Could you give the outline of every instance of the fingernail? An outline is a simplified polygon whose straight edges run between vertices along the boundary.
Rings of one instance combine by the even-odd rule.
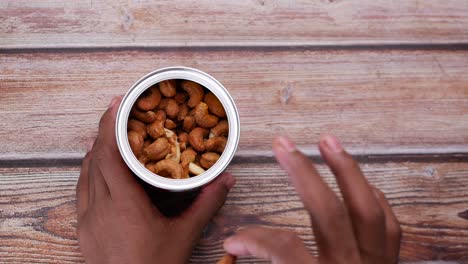
[[[223,242],[228,244],[233,242],[234,240],[232,236],[230,238],[229,236],[226,240],[225,238],[225,242]]]
[[[238,242],[234,237],[230,237],[226,239],[224,243],[225,248],[230,252],[228,253],[241,254],[245,251],[243,244]]]
[[[284,136],[281,136],[277,138],[276,141],[279,145],[279,147],[283,149],[286,152],[292,152],[296,151],[296,147],[293,141],[292,141],[288,138]]]
[[[117,103],[119,98],[117,97],[113,97],[109,105],[109,108],[111,108]]]
[[[327,135],[322,140],[329,149],[333,152],[342,152],[343,150],[343,149],[340,143],[337,138],[333,136]]]

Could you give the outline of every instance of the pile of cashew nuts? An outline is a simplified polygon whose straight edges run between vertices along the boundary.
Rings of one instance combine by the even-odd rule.
[[[154,85],[145,91],[137,100],[132,108],[127,127],[129,144],[135,156],[148,170],[160,176],[176,179],[183,179],[198,175],[204,172],[216,163],[226,146],[229,129],[225,110],[216,96],[197,83],[186,80],[167,80]]]

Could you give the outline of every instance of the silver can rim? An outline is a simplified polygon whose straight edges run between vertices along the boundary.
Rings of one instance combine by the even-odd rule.
[[[123,98],[117,113],[116,127],[115,128],[117,143],[121,156],[129,168],[141,179],[147,183],[155,187],[171,191],[185,191],[198,188],[207,184],[213,180],[225,170],[235,155],[239,143],[240,135],[240,121],[238,111],[233,99],[225,87],[215,78],[204,72],[193,68],[181,66],[176,66],[159,69],[149,73],[133,84]],[[222,104],[226,111],[229,127],[229,135],[225,149],[220,158],[212,167],[202,174],[197,176],[186,179],[171,179],[156,175],[145,168],[137,159],[133,153],[128,142],[127,131],[127,124],[131,109],[137,99],[146,89],[159,82],[170,79],[183,79],[197,82],[215,94]]]

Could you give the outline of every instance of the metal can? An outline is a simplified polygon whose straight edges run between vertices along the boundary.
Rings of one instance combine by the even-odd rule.
[[[227,90],[221,83],[211,76],[204,72],[188,67],[177,66],[173,67],[164,68],[151,72],[133,84],[124,97],[117,113],[116,128],[116,132],[117,144],[122,157],[126,164],[134,173],[139,178],[150,185],[158,188],[174,192],[186,191],[196,189],[210,182],[224,171],[234,156],[238,146],[240,135],[240,121],[237,109],[233,99]],[[155,175],[144,167],[138,160],[133,153],[130,147],[127,134],[127,125],[130,112],[135,102],[144,91],[150,87],[162,81],[171,79],[180,79],[189,80],[198,83],[212,92],[219,100],[222,104],[226,112],[229,126],[229,133],[226,146],[220,158],[212,167],[202,174],[186,179],[171,179]]]

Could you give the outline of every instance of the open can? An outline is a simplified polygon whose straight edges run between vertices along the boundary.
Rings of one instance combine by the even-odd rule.
[[[154,187],[172,192],[183,192],[200,188],[213,180],[224,171],[234,156],[238,146],[240,135],[240,122],[238,112],[234,102],[228,91],[221,83],[211,76],[204,72],[191,68],[179,66],[160,69],[148,74],[133,84],[124,97],[117,113],[116,128],[116,134],[117,144],[122,157],[125,162],[138,178],[150,185]],[[156,175],[144,167],[135,156],[132,151],[128,140],[127,131],[127,125],[131,110],[136,101],[142,93],[152,86],[162,81],[173,79],[181,79],[195,82],[210,90],[217,97],[224,107],[227,117],[229,128],[229,133],[224,151],[217,162],[210,168],[202,174],[186,179],[172,179]]]

